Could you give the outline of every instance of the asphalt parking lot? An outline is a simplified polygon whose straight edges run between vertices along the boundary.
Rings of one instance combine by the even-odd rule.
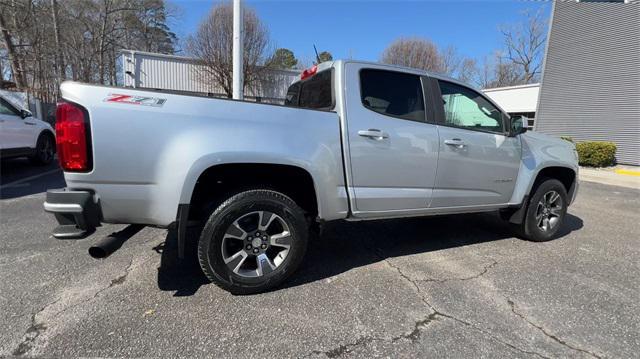
[[[560,239],[545,243],[530,243],[513,238],[508,228],[493,215],[485,214],[353,223],[329,223],[321,238],[311,244],[305,264],[285,287],[261,295],[233,296],[208,283],[196,264],[192,251],[184,263],[177,260],[174,232],[146,227],[107,260],[92,260],[86,252],[92,241],[123,226],[100,227],[92,240],[58,241],[48,235],[56,221],[43,212],[44,190],[64,186],[63,178],[55,166],[35,169],[22,160],[2,163],[0,215],[0,356],[95,357],[542,357],[637,357],[640,349],[640,191],[583,182],[577,202],[571,208]]]

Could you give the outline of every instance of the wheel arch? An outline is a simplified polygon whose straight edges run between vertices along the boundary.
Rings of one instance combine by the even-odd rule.
[[[36,138],[36,145],[37,147],[37,142],[41,137],[42,136],[48,136],[52,139],[53,143],[53,150],[55,154],[57,151],[57,149],[55,135],[50,129],[46,128],[41,131],[40,132]]]
[[[283,193],[291,198],[311,216],[316,217],[321,213],[316,185],[311,171],[299,164],[270,162],[228,162],[212,164],[204,166],[194,173],[190,172],[188,176],[188,182],[184,185],[180,203],[188,203],[190,207],[190,218],[197,219],[215,208],[211,208],[233,194],[245,189],[256,188],[270,189]]]
[[[570,205],[574,197],[574,193],[577,189],[577,171],[570,167],[561,165],[555,164],[539,168],[530,179],[525,193],[521,200],[518,204],[506,209],[500,212],[504,218],[508,218],[509,222],[514,223],[522,223],[526,212],[529,199],[543,180],[549,178],[559,180],[564,186],[567,193],[567,197]]]
[[[537,173],[531,186],[528,192],[529,196],[545,178],[557,179],[564,185],[566,192],[570,195],[575,182],[576,180],[577,174],[575,170],[569,167],[561,166],[549,166],[540,169]]]

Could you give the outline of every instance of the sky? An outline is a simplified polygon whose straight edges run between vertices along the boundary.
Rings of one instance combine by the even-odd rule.
[[[378,61],[385,47],[398,37],[422,37],[430,39],[441,47],[454,46],[461,55],[478,59],[491,54],[502,47],[499,25],[521,21],[525,10],[542,10],[548,17],[552,4],[547,1],[401,1],[336,1],[309,1],[245,0],[244,5],[253,8],[269,30],[271,39],[276,47],[283,47],[292,50],[297,57],[308,63],[314,59],[313,44],[317,46],[319,52],[326,50],[333,54],[334,59],[345,58],[374,61]],[[170,0],[171,4],[177,8],[178,16],[171,25],[172,30],[182,39],[195,32],[199,24],[215,4],[219,4],[221,0]]]

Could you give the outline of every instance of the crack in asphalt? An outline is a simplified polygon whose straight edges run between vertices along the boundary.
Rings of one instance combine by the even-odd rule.
[[[325,351],[314,350],[312,354],[323,354],[329,358],[337,358],[351,352],[352,348],[365,345],[375,341],[388,341],[389,339],[369,336],[365,336],[357,339],[355,342],[341,345],[332,349]],[[394,343],[402,339],[406,339],[413,343],[419,339],[421,335],[421,329],[429,325],[429,324],[437,319],[438,314],[434,312],[424,319],[414,322],[414,329],[410,332],[399,335],[390,339],[391,343]]]
[[[47,304],[31,316],[31,325],[25,332],[23,339],[13,351],[12,356],[22,356],[28,353],[33,347],[36,340],[47,328],[47,322],[37,322],[37,316],[45,311],[50,307],[61,301],[61,297]],[[125,269],[125,273],[111,280],[108,286],[100,289],[94,293],[94,295],[73,305],[67,306],[53,314],[52,317],[56,317],[62,313],[79,306],[94,300],[103,292],[117,285],[123,284],[132,269],[133,263],[133,256],[128,265]]]
[[[363,345],[365,345],[374,341],[380,341],[384,339],[367,336],[358,338],[355,342],[341,345],[335,348],[325,351],[314,350],[311,354],[316,354],[320,355],[323,354],[329,358],[337,358],[342,356],[350,352],[351,352],[351,348],[357,347]]]
[[[451,281],[466,281],[476,279],[486,274],[487,272],[498,264],[497,260],[492,260],[492,262],[484,267],[482,271],[477,274],[471,276],[458,278],[448,278],[442,279],[434,278],[420,279],[414,280],[420,282],[430,282],[443,283]]]
[[[409,339],[412,343],[416,341],[420,338],[421,334],[421,329],[426,327],[432,322],[438,320],[438,312],[433,312],[424,319],[418,321],[414,323],[414,329],[409,333],[403,334],[398,336],[391,339],[392,342],[396,342],[403,339]]]
[[[496,341],[516,351],[526,354],[538,356],[542,358],[548,359],[550,358],[540,353],[523,349],[503,340],[491,333],[469,322],[438,310],[423,297],[421,290],[417,283],[403,272],[398,266],[396,266],[386,259],[381,259],[388,264],[391,268],[395,269],[398,274],[415,288],[415,290],[421,300],[432,312],[430,315],[435,318],[440,317],[446,318],[457,322],[482,333]]]
[[[369,336],[365,336],[357,339],[355,342],[341,345],[332,349],[326,351],[314,350],[311,354],[323,354],[329,358],[337,358],[342,356],[351,352],[354,347],[363,346],[375,341],[388,341],[389,339]],[[390,339],[391,343],[394,343],[402,339],[406,339],[413,343],[419,339],[421,335],[421,329],[427,326],[432,322],[438,319],[435,311],[424,319],[414,322],[414,329],[410,332],[399,335]]]
[[[132,268],[134,258],[132,257],[128,265],[125,269],[125,273],[122,275],[111,280],[111,282],[109,286],[102,290],[105,290],[117,285],[123,284],[126,280]]]
[[[37,323],[37,315],[41,313],[46,310],[50,306],[56,304],[60,299],[56,300],[47,304],[31,316],[31,324],[25,332],[23,340],[19,344],[13,351],[12,354],[14,356],[21,356],[25,354],[31,350],[36,339],[41,334],[48,328],[44,323]]]
[[[418,321],[414,322],[414,329],[410,332],[391,338],[391,342],[394,343],[403,339],[407,339],[412,343],[416,342],[421,336],[421,330],[440,318],[445,318],[454,321],[479,332],[489,337],[499,343],[511,349],[519,352],[525,354],[537,356],[545,359],[549,359],[549,357],[540,353],[519,348],[515,345],[503,340],[492,333],[464,320],[438,310],[428,301],[424,297],[417,281],[411,278],[398,267],[386,258],[380,249],[376,248],[371,251],[382,261],[397,272],[399,276],[412,286],[420,299],[431,312],[427,317]],[[327,357],[332,358],[337,358],[349,353],[356,347],[363,346],[375,341],[383,341],[386,339],[368,336],[358,338],[355,342],[344,344],[326,351],[313,350],[312,354],[323,354]],[[481,277],[498,264],[497,260],[492,260],[492,263],[484,267],[481,272],[470,277],[441,280],[433,280],[439,282],[445,282],[451,280],[469,280]]]
[[[557,343],[570,349],[576,351],[584,353],[596,358],[600,359],[604,357],[593,352],[578,347],[570,344],[566,341],[551,333],[541,325],[536,324],[530,320],[523,314],[517,311],[515,303],[510,299],[506,298],[512,312],[517,316],[526,322],[531,326],[537,329],[541,332],[547,337],[551,339]]]

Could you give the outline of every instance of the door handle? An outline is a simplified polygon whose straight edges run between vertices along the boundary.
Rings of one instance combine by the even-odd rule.
[[[389,137],[388,134],[380,130],[376,129],[370,129],[366,130],[359,130],[358,133],[359,136],[367,137],[372,139],[379,140],[385,139]]]
[[[466,144],[462,140],[458,138],[454,138],[454,139],[445,140],[444,142],[445,144],[450,146],[454,146],[457,148],[462,148],[466,146]]]
[[[23,122],[27,125],[34,125],[37,123],[31,122]]]

